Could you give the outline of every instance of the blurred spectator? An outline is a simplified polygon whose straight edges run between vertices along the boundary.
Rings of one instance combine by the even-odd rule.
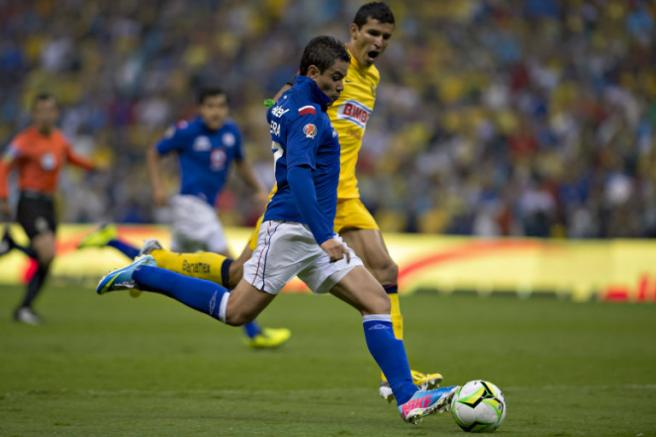
[[[377,105],[366,135],[359,168],[363,200],[372,208],[384,229],[483,235],[523,235],[579,238],[656,236],[656,153],[653,134],[656,121],[656,3],[651,1],[557,0],[449,0],[440,2],[390,0],[398,20],[398,31],[379,63],[382,79]],[[313,35],[326,32],[346,40],[350,16],[360,3],[349,0],[202,0],[190,4],[182,0],[159,0],[150,2],[81,0],[28,0],[0,3],[0,140],[4,145],[26,122],[27,103],[36,92],[50,89],[63,103],[62,127],[76,146],[113,165],[113,177],[82,185],[67,173],[62,184],[68,204],[64,218],[70,221],[148,221],[156,219],[144,174],[144,151],[172,123],[191,114],[195,103],[187,98],[190,89],[214,81],[229,91],[233,116],[243,127],[247,147],[263,182],[270,183],[272,164],[262,101],[293,76],[299,49]],[[258,211],[237,183],[221,204],[233,224],[251,224]]]

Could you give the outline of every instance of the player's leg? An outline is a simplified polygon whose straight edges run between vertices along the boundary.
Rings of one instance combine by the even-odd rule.
[[[38,259],[35,251],[29,246],[25,246],[16,242],[11,234],[9,225],[5,225],[2,237],[0,241],[0,256],[7,254],[15,249],[18,250],[34,260]]]
[[[56,225],[53,199],[39,195],[27,196],[22,194],[18,204],[17,219],[30,239],[30,246],[36,256],[37,268],[27,284],[24,296],[20,304],[14,312],[14,320],[30,324],[40,324],[40,319],[33,309],[34,302],[42,290],[50,268],[51,263],[55,255],[55,233]]]
[[[293,232],[299,228],[309,233],[303,226],[277,222],[268,222],[267,232],[263,231],[254,255],[246,264],[244,279],[234,288],[232,299],[227,289],[218,284],[168,271],[154,266],[155,262],[152,256],[144,255],[129,265],[111,272],[100,280],[96,290],[100,294],[116,290],[136,288],[164,294],[190,307],[233,325],[243,324],[251,320],[269,303],[286,282],[299,272],[303,267],[302,263],[293,261],[303,260],[304,250],[293,243]],[[256,288],[251,284],[260,283],[260,287]],[[287,228],[292,232],[284,232]]]
[[[144,253],[152,255],[159,267],[186,275],[215,282],[229,288],[234,288],[239,282],[243,275],[243,266],[251,256],[257,244],[257,240],[262,218],[261,216],[251,234],[247,244],[238,258],[233,260],[224,255],[205,251],[190,253],[179,253],[167,250],[160,247],[155,247],[145,250]]]
[[[254,319],[271,301],[276,296],[260,292],[247,283],[240,283],[235,289],[231,291],[216,283],[183,275],[154,266],[154,261],[151,256],[146,255],[138,258],[131,264],[123,268],[115,270],[102,278],[97,288],[98,294],[104,294],[111,291],[138,288],[143,291],[156,293],[165,295],[189,307],[233,326],[240,326]],[[230,308],[230,317],[226,317],[226,311]],[[233,301],[228,307],[229,300]]]
[[[384,288],[390,300],[391,306],[391,316],[395,335],[398,339],[403,340],[403,317],[401,313],[398,292],[398,267],[389,254],[382,235],[375,220],[359,199],[349,199],[338,202],[335,224],[336,228],[347,243],[362,260],[365,266]],[[439,384],[443,378],[440,373],[433,373],[425,374],[412,369],[413,379],[417,385],[433,388]],[[381,375],[382,381],[379,391],[380,395],[389,401],[392,401],[392,392],[386,383],[384,375]]]
[[[89,248],[95,248],[112,247],[120,252],[130,259],[136,258],[140,254],[140,249],[130,243],[119,238],[117,229],[114,224],[102,224],[97,229],[83,237],[78,244],[78,249]]]
[[[457,388],[456,386],[433,389],[420,389],[414,384],[403,341],[395,336],[392,325],[389,297],[370,272],[361,265],[353,268],[330,290],[332,294],[351,305],[363,315],[363,326],[366,344],[370,353],[386,377],[397,401],[398,408],[403,419],[409,422],[416,423],[421,417],[446,409]]]
[[[275,348],[280,346],[290,338],[291,334],[289,330],[285,328],[267,328],[260,326],[257,321],[253,320],[243,324],[243,331],[246,336],[245,343],[252,348]],[[211,252],[221,254],[226,256],[230,256],[227,239],[221,221],[213,211],[212,220],[206,219],[205,224],[207,227],[207,237],[204,239],[205,243],[205,249]],[[224,262],[222,267],[228,269],[233,262]],[[259,232],[259,227],[255,228],[254,233]]]

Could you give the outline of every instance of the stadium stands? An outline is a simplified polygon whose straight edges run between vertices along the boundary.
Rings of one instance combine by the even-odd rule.
[[[379,64],[382,80],[376,110],[368,128],[360,168],[362,196],[387,230],[458,234],[589,238],[656,237],[656,150],[653,131],[656,124],[656,3],[636,0],[624,2],[529,0],[515,2],[489,1],[416,2],[390,1],[398,17],[398,31]],[[271,160],[262,101],[293,75],[300,47],[314,34],[327,33],[346,39],[349,20],[358,3],[345,0],[200,1],[162,0],[141,3],[129,1],[26,0],[0,3],[0,142],[5,145],[27,119],[27,104],[36,91],[51,90],[63,102],[62,126],[80,151],[112,163],[111,174],[91,176],[81,185],[78,174],[66,174],[62,183],[66,201],[62,219],[72,222],[102,221],[143,222],[155,220],[144,164],[145,150],[171,122],[193,113],[193,86],[214,80],[229,91],[235,117],[244,128],[249,156],[256,161],[264,181],[271,183]],[[250,224],[257,215],[254,204],[238,200],[242,192],[238,186],[222,198],[222,207],[237,224]]]

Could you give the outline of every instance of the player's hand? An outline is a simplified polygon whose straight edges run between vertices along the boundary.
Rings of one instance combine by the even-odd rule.
[[[345,257],[348,264],[350,261],[350,254],[347,247],[336,238],[332,238],[323,242],[320,246],[328,255],[330,258],[330,262],[335,262]]]

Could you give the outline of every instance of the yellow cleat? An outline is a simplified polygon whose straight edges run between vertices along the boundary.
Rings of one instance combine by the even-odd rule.
[[[257,349],[273,349],[281,346],[288,341],[291,336],[291,330],[284,328],[263,328],[262,332],[254,337],[246,340],[248,345],[252,348]]]
[[[443,379],[443,375],[439,373],[425,373],[413,370],[411,372],[414,384],[425,390],[431,390],[437,388]]]
[[[111,224],[104,224],[94,231],[84,237],[78,244],[78,249],[89,248],[101,248],[106,246],[108,242],[112,240],[117,238],[118,234],[117,230],[115,225]]]
[[[414,370],[411,370],[411,372],[413,383],[423,390],[431,390],[437,388],[443,379],[442,373],[428,373],[428,374]],[[379,386],[379,395],[384,399],[391,403],[394,399],[394,396],[391,388],[385,376],[381,372],[381,382]]]

